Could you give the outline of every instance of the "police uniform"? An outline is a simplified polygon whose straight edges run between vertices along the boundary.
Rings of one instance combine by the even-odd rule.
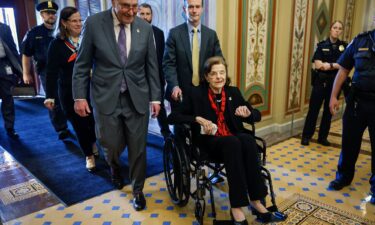
[[[331,182],[330,187],[334,189],[339,190],[345,186],[349,185],[353,180],[355,169],[355,164],[358,157],[364,131],[368,126],[372,148],[375,146],[375,70],[375,30],[359,34],[349,45],[347,49],[337,62],[346,69],[350,70],[355,66],[351,90],[347,100],[347,105],[343,117],[342,149],[338,165],[338,170],[336,173],[336,180]],[[372,174],[370,180],[372,196],[371,203],[375,204],[375,160],[375,150],[372,149],[372,165],[371,170]]]
[[[54,30],[52,29],[48,29],[43,23],[33,28],[27,32],[25,36],[21,45],[21,53],[29,57],[33,57],[33,61],[36,67],[36,71],[39,76],[44,90],[46,90],[46,75],[45,70],[47,59],[47,51],[50,43],[54,38],[53,34]],[[67,121],[65,116],[58,101],[55,101],[55,107],[53,110],[49,110],[49,116],[52,123],[54,127],[57,132],[67,132]],[[47,11],[56,12],[58,8],[57,4],[51,1],[47,1],[41,3],[37,5],[36,9],[41,12]]]
[[[331,123],[331,118],[332,116],[329,109],[329,103],[335,77],[338,71],[337,69],[328,71],[318,70],[311,74],[312,78],[312,84],[313,86],[309,104],[309,108],[304,127],[302,135],[302,144],[308,144],[308,140],[312,137],[315,131],[318,116],[321,106],[324,100],[324,106],[323,115],[321,121],[318,138],[318,142],[327,145],[331,144],[326,140],[328,135]],[[316,60],[320,60],[323,62],[331,63],[335,63],[344,51],[347,45],[345,41],[338,40],[334,43],[331,42],[329,37],[327,39],[318,43],[317,48],[312,59],[312,63]]]

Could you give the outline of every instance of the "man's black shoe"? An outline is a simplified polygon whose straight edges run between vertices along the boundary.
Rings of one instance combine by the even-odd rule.
[[[112,177],[112,183],[116,189],[121,190],[124,186],[124,184],[122,178],[116,178]]]
[[[112,169],[111,170],[111,177],[112,183],[116,189],[121,190],[123,187],[124,186],[123,179],[120,173],[120,170]]]
[[[67,129],[65,129],[58,132],[58,138],[59,140],[63,140],[69,137],[70,135],[71,137],[71,134],[69,130]]]
[[[322,141],[322,139],[318,139],[318,141],[317,142],[322,145],[325,146],[331,146],[331,144],[327,139],[323,139]]]
[[[309,138],[305,137],[302,137],[301,141],[301,145],[308,146],[309,144]]]
[[[143,193],[141,191],[140,193],[134,194],[133,204],[133,208],[137,211],[141,211],[141,210],[145,209],[146,205],[146,200]]]
[[[349,186],[350,184],[350,182],[345,182],[337,179],[332,181],[331,181],[328,188],[332,190],[340,190],[344,188],[345,186]]]
[[[6,132],[9,137],[14,139],[18,139],[19,137],[19,136],[15,131],[15,130],[11,128],[7,128],[9,129],[6,129]]]

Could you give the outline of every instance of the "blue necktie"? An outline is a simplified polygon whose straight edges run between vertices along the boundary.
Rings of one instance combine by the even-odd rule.
[[[118,38],[118,45],[119,47],[121,60],[124,65],[126,64],[127,60],[127,54],[126,41],[126,37],[125,26],[122,24],[120,24],[120,30]],[[121,87],[120,89],[121,93],[125,92],[127,88],[126,82],[124,78],[123,78],[121,83]]]

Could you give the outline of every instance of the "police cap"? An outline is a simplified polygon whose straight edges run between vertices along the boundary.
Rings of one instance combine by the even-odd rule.
[[[58,8],[58,5],[54,2],[49,0],[44,2],[39,3],[36,7],[37,11],[42,12],[46,11],[57,12]]]

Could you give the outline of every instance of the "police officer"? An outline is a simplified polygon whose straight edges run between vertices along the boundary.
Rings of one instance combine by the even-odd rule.
[[[339,58],[338,62],[340,68],[335,80],[330,102],[330,109],[332,114],[335,114],[339,106],[337,98],[340,89],[352,68],[355,67],[355,71],[353,75],[351,90],[347,99],[347,105],[343,117],[342,149],[338,165],[338,169],[336,173],[336,179],[330,183],[329,188],[335,190],[339,190],[351,183],[353,179],[355,170],[355,165],[360,149],[363,133],[368,126],[372,148],[375,146],[375,54],[375,29],[358,35],[348,46],[343,55]],[[370,202],[375,205],[375,152],[373,148],[372,153],[372,166],[371,170],[372,174],[370,181],[372,196]]]
[[[305,122],[304,128],[303,130],[301,144],[304,145],[309,145],[309,141],[315,131],[318,115],[322,104],[324,101],[324,108],[319,130],[318,143],[328,147],[330,143],[327,139],[331,123],[332,116],[329,110],[329,104],[333,83],[338,70],[339,66],[336,62],[337,60],[344,51],[347,45],[347,43],[338,39],[343,30],[343,25],[341,21],[335,21],[331,24],[330,31],[330,36],[325,40],[318,43],[317,47],[312,60],[316,70],[311,74],[313,87],[310,99],[309,108]]]
[[[17,75],[22,75],[22,68],[21,68],[19,55],[10,30],[9,26],[0,22],[0,97],[2,101],[1,106],[1,111],[3,116],[4,122],[4,126],[6,130],[8,136],[12,138],[18,138],[19,136],[14,129],[15,115],[14,102],[12,94],[12,90],[18,79]]]
[[[28,31],[21,45],[22,58],[23,74],[23,79],[25,84],[29,84],[33,82],[32,76],[30,72],[31,66],[30,60],[32,56],[36,67],[36,71],[41,81],[44,90],[46,90],[46,80],[45,67],[48,47],[53,37],[54,26],[56,22],[56,14],[58,9],[58,5],[52,1],[46,1],[37,5],[36,9],[39,11],[44,23],[37,26]],[[67,128],[67,121],[59,103],[56,98],[55,103],[55,108],[49,111],[49,116],[53,126],[58,134],[59,139],[64,139],[70,136],[70,132]]]

